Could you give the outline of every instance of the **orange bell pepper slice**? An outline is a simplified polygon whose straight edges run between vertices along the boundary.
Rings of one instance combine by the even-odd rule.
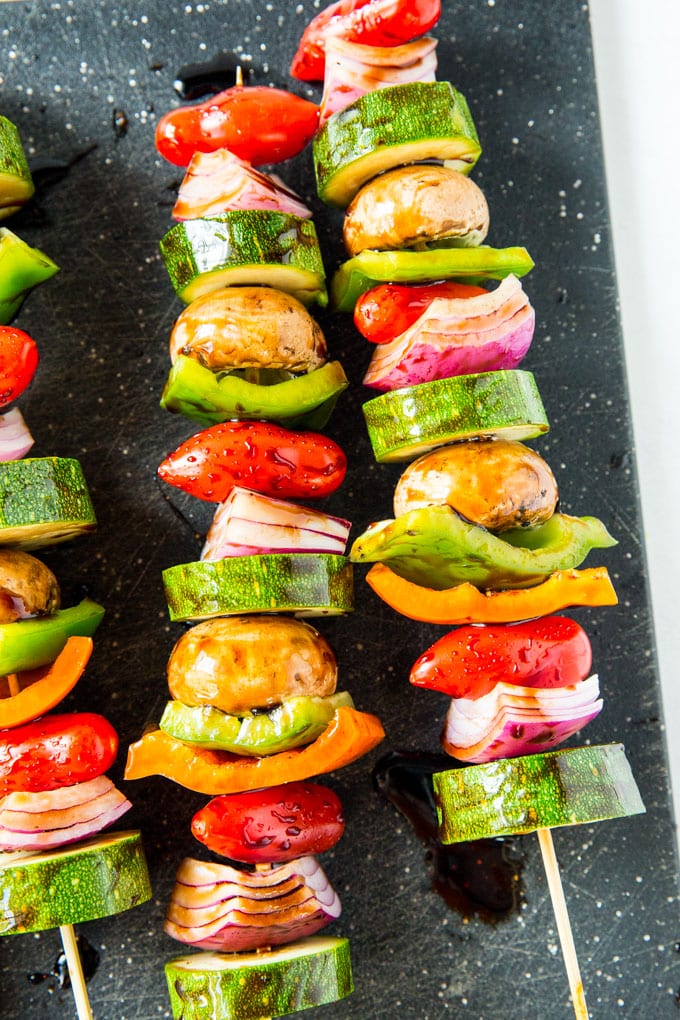
[[[333,771],[357,759],[377,745],[385,735],[382,725],[376,716],[347,707],[339,707],[326,730],[312,743],[304,747],[257,758],[243,756],[191,746],[158,729],[149,731],[129,747],[124,777],[128,780],[160,775],[196,792],[213,796],[269,787]]]
[[[71,636],[57,658],[50,664],[0,677],[0,729],[14,728],[41,716],[59,704],[73,688],[80,678],[90,658],[93,647],[93,638],[84,636]]]
[[[543,582],[531,588],[484,592],[466,582],[448,589],[437,590],[418,585],[399,576],[386,565],[378,562],[366,574],[366,582],[380,598],[400,614],[415,620],[434,624],[459,625],[474,623],[511,623],[547,615],[571,606],[593,606],[616,605],[619,601],[605,567],[556,571]]]

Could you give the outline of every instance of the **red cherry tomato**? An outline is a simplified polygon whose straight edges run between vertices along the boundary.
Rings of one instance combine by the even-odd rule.
[[[388,47],[400,45],[426,33],[438,20],[441,13],[441,0],[339,0],[323,10],[309,23],[302,36],[290,68],[291,76],[300,80],[320,81],[324,79],[326,37],[331,34],[351,42],[377,47]]]
[[[451,632],[433,644],[413,665],[409,680],[416,686],[440,691],[454,698],[477,699],[490,692],[497,682],[536,688],[556,688],[578,683],[589,675],[592,659],[591,647],[586,632],[574,621],[566,617],[550,616],[514,625],[464,626]]]
[[[334,792],[325,786],[309,782],[299,781],[265,789],[215,797],[194,815],[191,825],[192,834],[213,852],[242,863],[271,863],[284,862],[304,855],[321,853],[335,845],[343,834],[344,822],[342,804]]]
[[[38,349],[33,339],[26,332],[4,324],[0,329],[0,407],[7,405],[17,398],[26,388],[32,380],[38,365],[39,359]]]
[[[117,732],[103,716],[93,713],[66,713],[46,716],[22,726],[0,733],[0,797],[16,791],[38,792],[52,790],[97,778],[111,766],[116,756],[118,745]]]
[[[354,323],[359,332],[369,341],[379,344],[388,343],[410,327],[436,298],[466,299],[488,293],[485,289],[474,285],[444,281],[439,283],[419,285],[382,284],[370,289],[360,296],[354,308]]]
[[[182,107],[165,114],[158,123],[155,135],[157,151],[172,164],[186,167],[195,152],[210,152],[224,148],[256,166],[283,161],[296,155],[308,144],[318,126],[319,108],[316,104],[286,91],[262,86],[249,87],[238,85],[224,91],[202,104]]]
[[[266,495],[292,499],[327,496],[341,484],[346,472],[346,457],[338,445],[327,437],[315,432],[294,432],[272,423],[249,421],[231,421],[209,427],[191,437],[165,458],[157,470],[162,480],[200,499],[212,502],[222,502],[236,484]]]

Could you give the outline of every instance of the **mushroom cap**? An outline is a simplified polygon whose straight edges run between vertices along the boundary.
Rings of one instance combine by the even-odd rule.
[[[389,171],[373,179],[359,191],[347,209],[343,227],[343,238],[348,253],[351,257],[365,250],[390,250],[406,248],[441,240],[452,241],[462,246],[478,246],[485,239],[489,226],[489,210],[484,194],[470,178],[460,172],[438,164],[414,164]]]
[[[61,601],[59,584],[53,572],[40,560],[28,553],[19,550],[7,549],[0,549],[0,623],[14,622],[19,619],[35,616],[49,615],[59,609]]]
[[[416,508],[434,505],[449,505],[463,517],[494,532],[540,524],[552,516],[558,502],[558,488],[552,471],[540,455],[520,442],[498,439],[484,439],[453,444],[438,448],[413,461],[400,477],[394,492],[394,511],[396,517]]]
[[[327,351],[323,332],[301,302],[285,292],[266,286],[237,286],[224,288],[198,298],[186,307],[175,322],[170,339],[170,355],[173,363],[179,355],[189,356],[214,371],[225,371],[242,368],[285,369],[296,372],[313,370],[324,363]]]

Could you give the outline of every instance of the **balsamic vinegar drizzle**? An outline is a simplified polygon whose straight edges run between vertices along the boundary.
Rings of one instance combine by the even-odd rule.
[[[34,985],[41,984],[47,980],[56,979],[58,989],[67,989],[71,987],[71,981],[65,952],[62,950],[57,957],[51,970],[45,973],[39,972],[29,973],[27,977],[29,982]],[[98,967],[100,960],[98,951],[81,935],[77,933],[76,938],[84,976],[86,981],[93,977]]]
[[[526,859],[519,848],[519,841],[511,837],[484,839],[446,846],[438,838],[436,806],[431,778],[434,773],[452,768],[451,758],[443,754],[415,751],[392,751],[379,760],[373,770],[374,783],[379,792],[408,820],[417,836],[427,849],[426,860],[433,890],[442,897],[448,906],[466,918],[475,916],[487,923],[495,923],[519,913],[524,899],[520,876]]]
[[[243,58],[229,53],[218,53],[208,61],[184,66],[179,69],[173,83],[174,90],[182,100],[193,101],[216,94],[237,84],[237,70],[240,65],[243,83],[247,85],[253,72],[251,68],[242,66]]]

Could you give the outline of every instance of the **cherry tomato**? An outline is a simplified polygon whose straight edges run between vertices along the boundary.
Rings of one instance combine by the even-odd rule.
[[[7,405],[17,398],[26,388],[32,380],[38,365],[39,357],[37,346],[32,338],[26,332],[4,324],[0,329],[0,407]]]
[[[338,445],[327,437],[315,432],[294,432],[272,423],[251,421],[230,421],[209,427],[191,437],[165,458],[157,470],[161,479],[200,499],[212,502],[222,502],[234,486],[238,485],[266,495],[292,499],[328,496],[342,483],[346,472],[346,457]]]
[[[182,107],[165,114],[158,123],[155,136],[157,151],[172,164],[187,166],[195,152],[207,153],[226,148],[240,158],[257,166],[283,161],[296,155],[308,144],[317,128],[319,119],[319,106],[287,91],[263,86],[248,87],[237,85],[200,104]]]
[[[592,660],[591,646],[586,633],[575,621],[564,617],[550,616],[513,625],[465,626],[451,632],[433,644],[413,665],[409,679],[412,684],[445,693],[452,697],[477,699],[490,692],[497,682],[536,688],[559,688],[580,682],[588,676]]]
[[[319,784],[302,781],[297,781],[266,789],[218,796],[214,798],[194,815],[191,825],[192,834],[213,852],[239,862],[256,864],[284,862],[304,855],[321,853],[333,847],[343,835],[344,823],[342,804],[333,791]]]
[[[410,327],[436,298],[466,299],[488,293],[483,287],[449,281],[420,285],[382,284],[370,289],[360,296],[354,308],[354,323],[359,332],[369,341],[379,344],[388,343]]]
[[[52,790],[97,778],[111,766],[117,753],[118,738],[115,730],[103,716],[93,713],[66,713],[49,715],[19,727],[0,733],[0,797],[15,791],[35,792]]]
[[[400,45],[426,33],[438,20],[441,13],[441,0],[340,0],[322,11],[309,23],[302,36],[290,68],[291,76],[300,80],[321,82],[324,78],[325,60],[325,39],[330,34],[348,41],[376,47],[388,47]]]

